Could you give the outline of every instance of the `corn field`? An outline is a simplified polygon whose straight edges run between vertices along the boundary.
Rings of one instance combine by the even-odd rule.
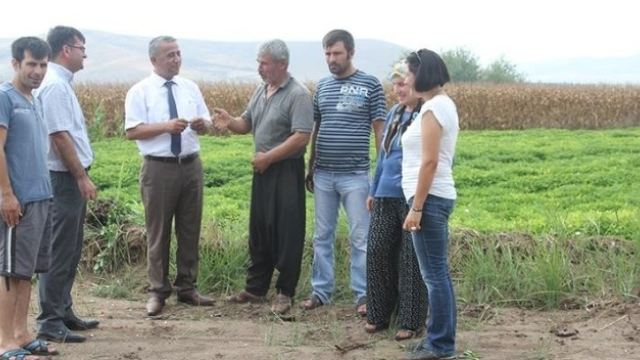
[[[445,89],[457,104],[462,129],[483,130],[507,130],[537,128],[594,129],[640,126],[640,86],[624,85],[501,84],[500,84],[456,83],[446,85]],[[76,91],[90,128],[98,129],[102,137],[122,136],[123,132],[125,94],[132,84],[109,84],[81,83],[76,85]],[[210,109],[217,107],[224,108],[234,116],[240,116],[257,84],[250,83],[214,82],[199,84],[206,102]],[[388,106],[393,106],[395,99],[389,84],[384,84]],[[307,85],[312,92],[316,84],[308,83]]]

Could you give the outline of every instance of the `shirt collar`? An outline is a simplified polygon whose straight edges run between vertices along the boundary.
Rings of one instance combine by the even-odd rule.
[[[150,77],[154,84],[155,84],[159,87],[163,87],[166,82],[171,81],[176,85],[177,85],[177,76],[174,76],[172,79],[168,80],[160,76],[154,72],[152,72]]]
[[[52,71],[57,75],[68,82],[72,82],[74,74],[69,70],[63,66],[58,64],[54,62],[50,62],[48,65],[48,71]]]
[[[290,74],[291,73],[287,73],[287,78],[279,85],[278,89],[282,89],[286,88],[293,78]],[[265,92],[268,86],[268,84],[267,83],[263,83],[263,88]]]

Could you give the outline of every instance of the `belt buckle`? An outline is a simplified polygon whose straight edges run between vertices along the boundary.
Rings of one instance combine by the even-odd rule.
[[[186,159],[186,157],[177,157],[177,163],[180,165],[182,165]]]

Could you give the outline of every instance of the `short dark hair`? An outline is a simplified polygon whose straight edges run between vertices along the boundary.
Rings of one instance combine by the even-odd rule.
[[[47,41],[51,48],[54,59],[62,50],[64,45],[73,45],[73,42],[75,42],[75,38],[79,39],[83,43],[86,41],[84,35],[78,30],[72,27],[64,26],[57,26],[50,29],[47,36]]]
[[[439,55],[433,51],[424,48],[411,53],[407,56],[406,61],[410,72],[415,75],[414,87],[416,91],[423,92],[431,90],[437,86],[441,86],[450,81],[449,73],[445,63]]]
[[[355,49],[354,39],[352,35],[348,31],[340,29],[335,29],[326,34],[323,39],[323,49],[334,45],[338,42],[342,41],[348,53]]]
[[[51,54],[51,50],[49,45],[44,40],[37,37],[22,37],[17,39],[13,42],[11,46],[12,56],[19,64],[24,60],[26,51],[30,52],[33,58],[40,60],[40,59],[49,58]]]

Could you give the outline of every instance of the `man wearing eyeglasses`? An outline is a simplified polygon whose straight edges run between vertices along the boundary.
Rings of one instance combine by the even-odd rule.
[[[71,293],[81,255],[84,238],[83,230],[87,201],[95,199],[97,195],[97,190],[88,173],[94,157],[89,141],[83,112],[72,86],[73,75],[84,67],[85,51],[85,38],[81,32],[74,28],[65,26],[56,26],[49,31],[47,40],[52,50],[52,59],[42,85],[35,94],[43,103],[44,117],[47,124],[50,141],[47,158],[54,195],[53,228],[53,235],[50,271],[39,276],[39,297],[40,313],[37,318],[38,328],[38,337],[45,340],[59,342],[85,342],[85,336],[72,332],[72,330],[87,330],[97,327],[99,322],[95,320],[84,320],[77,317],[72,308],[73,303]]]

